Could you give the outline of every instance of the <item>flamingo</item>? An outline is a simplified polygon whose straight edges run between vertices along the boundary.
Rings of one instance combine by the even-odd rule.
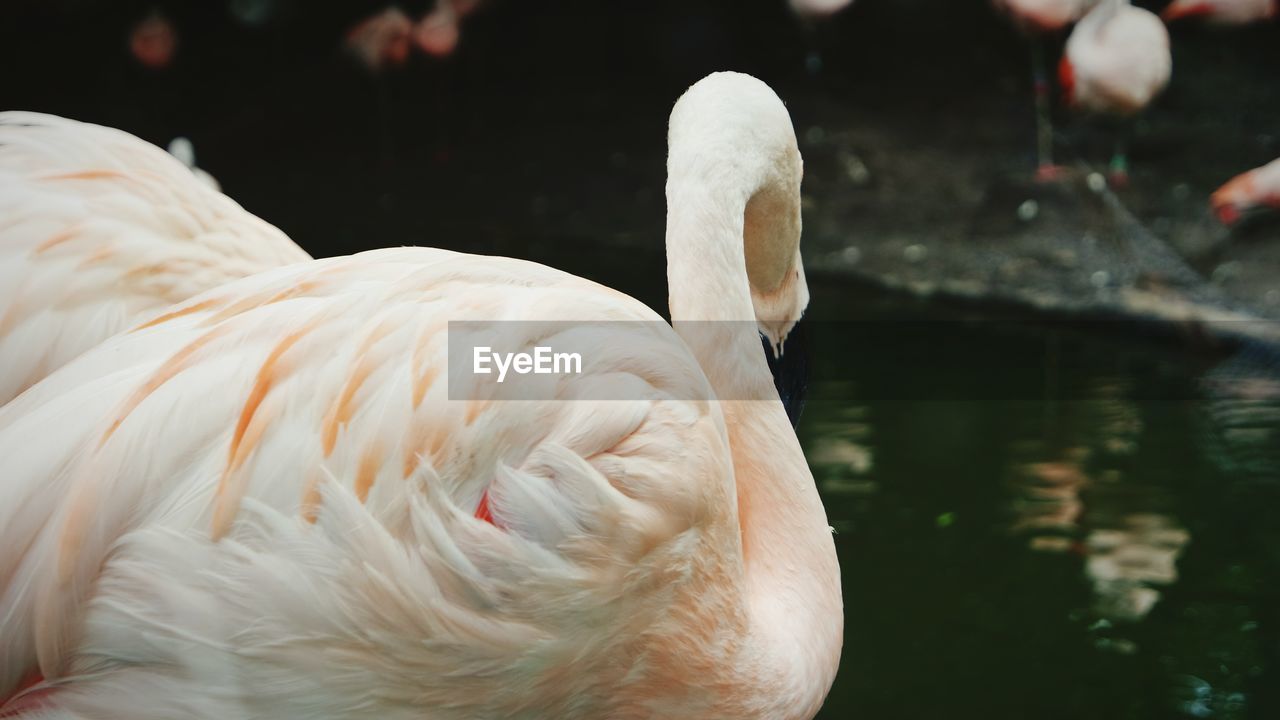
[[[854,1],[852,0],[788,0],[792,11],[803,18],[810,19],[820,19],[829,17],[842,11]]]
[[[211,190],[177,160],[159,148],[120,131],[37,113],[0,112],[0,299],[0,405],[100,341],[202,291],[262,270],[307,259],[308,255],[275,228],[248,213],[224,195]]]
[[[376,72],[392,67],[402,67],[408,60],[412,47],[414,23],[399,7],[390,6],[366,18],[347,31],[344,41],[345,46],[369,71]]]
[[[1168,22],[1191,17],[1200,17],[1219,24],[1241,25],[1276,18],[1280,13],[1280,0],[1175,0],[1162,11],[1163,19]]]
[[[1215,214],[1224,225],[1233,226],[1245,215],[1253,211],[1269,208],[1280,209],[1280,158],[1263,166],[1234,177],[1211,195],[1211,206]]]
[[[1103,0],[1080,21],[1068,39],[1065,52],[1060,64],[1060,80],[1068,103],[1078,109],[1090,112],[1129,117],[1146,107],[1169,83],[1172,67],[1169,35],[1163,23],[1150,11],[1130,5],[1128,0]],[[1123,136],[1118,142],[1110,167],[1113,182],[1126,183],[1128,164]]]
[[[842,593],[834,542],[810,470],[774,388],[758,335],[780,346],[809,302],[799,251],[801,159],[787,109],[768,86],[746,75],[719,72],[696,83],[675,103],[669,126],[667,246],[671,326],[638,300],[535,263],[422,248],[385,249],[279,267],[215,288],[100,344],[0,410],[0,455],[6,462],[0,521],[0,715],[54,717],[556,718],[811,718],[831,685],[842,647]],[[544,399],[516,402],[448,362],[449,321],[500,320],[517,347],[534,343],[578,347],[587,359],[581,375],[559,377]]]
[[[434,9],[422,17],[414,26],[413,39],[418,48],[429,55],[440,58],[449,56],[454,52],[460,40],[460,26],[462,19],[474,12],[480,6],[480,0],[437,0]]]
[[[375,72],[404,65],[415,48],[435,58],[448,57],[455,51],[460,40],[460,27],[462,19],[476,10],[480,4],[479,0],[437,0],[432,10],[415,21],[394,4],[364,19],[347,32],[345,44],[366,67]]]
[[[1059,176],[1061,170],[1053,162],[1053,135],[1049,78],[1046,68],[1043,43],[1043,36],[1060,32],[1081,18],[1097,0],[992,0],[995,7],[1010,17],[1018,28],[1031,39],[1033,91],[1036,115],[1037,135],[1037,166],[1036,177],[1041,180],[1051,180]]]
[[[129,41],[130,52],[140,64],[153,70],[161,70],[170,66],[178,46],[178,34],[173,24],[168,18],[156,11],[148,15],[138,22],[130,32]]]

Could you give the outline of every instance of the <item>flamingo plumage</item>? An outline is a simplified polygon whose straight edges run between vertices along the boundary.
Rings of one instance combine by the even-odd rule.
[[[996,8],[1008,16],[1023,30],[1030,33],[1057,32],[1079,20],[1098,0],[992,0]]]
[[[854,0],[787,0],[791,10],[802,18],[811,19],[820,19],[832,16],[840,12],[851,4]]]
[[[839,570],[826,515],[760,348],[759,334],[780,345],[809,301],[799,253],[801,160],[787,110],[769,87],[749,76],[721,72],[696,83],[674,106],[669,133],[667,251],[672,325],[627,295],[538,264],[419,248],[387,249],[278,267],[212,289],[96,346],[0,410],[0,457],[7,458],[0,509],[0,715],[52,717],[203,717],[810,718],[817,712],[836,672],[843,630]],[[506,403],[500,390],[452,386],[448,321],[511,320],[516,343],[578,343],[586,359],[581,376],[565,377],[549,399]],[[553,330],[567,321],[612,321],[587,334]],[[593,400],[600,388],[623,395]]]
[[[36,113],[0,112],[0,369],[0,405],[105,338],[152,317],[171,305],[231,280],[310,257],[280,231],[247,212],[223,194],[214,191],[163,150],[117,130]]]
[[[1280,209],[1280,158],[1265,165],[1243,173],[1231,179],[1211,195],[1211,206],[1216,216],[1224,225],[1234,225],[1245,215],[1253,210]]]
[[[1080,21],[1069,36],[1061,66],[1065,93],[1070,104],[1085,111],[1130,116],[1146,107],[1169,83],[1172,67],[1169,35],[1164,25],[1156,15],[1125,0],[1102,0]]]
[[[1162,17],[1168,22],[1189,18],[1202,18],[1212,23],[1231,25],[1240,25],[1272,19],[1280,15],[1280,0],[1175,0],[1162,11]]]
[[[376,72],[406,64],[412,49],[415,24],[412,19],[397,7],[391,6],[365,18],[348,30],[344,39],[344,47],[370,71]]]

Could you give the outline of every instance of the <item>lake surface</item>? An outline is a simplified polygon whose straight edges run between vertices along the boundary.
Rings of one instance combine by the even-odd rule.
[[[799,434],[827,506],[841,559],[846,608],[844,661],[822,718],[866,717],[1133,718],[1195,717],[1280,718],[1277,696],[1280,617],[1276,581],[1280,495],[1274,472],[1280,394],[1267,368],[1208,358],[1177,339],[1134,338],[1141,329],[1108,322],[1071,326],[950,311],[819,283],[809,321],[815,371]]]

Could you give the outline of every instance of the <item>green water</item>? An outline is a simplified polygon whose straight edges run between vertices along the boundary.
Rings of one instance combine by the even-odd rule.
[[[818,323],[814,380],[798,431],[828,509],[841,559],[846,613],[844,660],[822,718],[1158,718],[1169,717],[1276,718],[1278,628],[1275,532],[1280,493],[1266,468],[1243,472],[1231,462],[1252,443],[1274,441],[1270,427],[1253,427],[1245,438],[1213,428],[1215,400],[1201,388],[1208,368],[1175,343],[1133,338],[1134,331],[1114,324],[1072,328],[985,317],[860,295],[827,283],[815,294],[814,315],[843,320]]]

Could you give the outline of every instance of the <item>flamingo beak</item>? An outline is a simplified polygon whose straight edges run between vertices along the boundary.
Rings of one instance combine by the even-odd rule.
[[[776,352],[774,345],[768,338],[761,334],[763,349],[771,372],[774,378],[775,387],[785,408],[793,427],[797,425],[805,403],[810,374],[810,366],[806,326],[803,318],[795,324],[787,335],[780,352]]]
[[[1213,211],[1220,223],[1229,228],[1238,223],[1241,217],[1242,213],[1239,207],[1232,203],[1214,204]]]

